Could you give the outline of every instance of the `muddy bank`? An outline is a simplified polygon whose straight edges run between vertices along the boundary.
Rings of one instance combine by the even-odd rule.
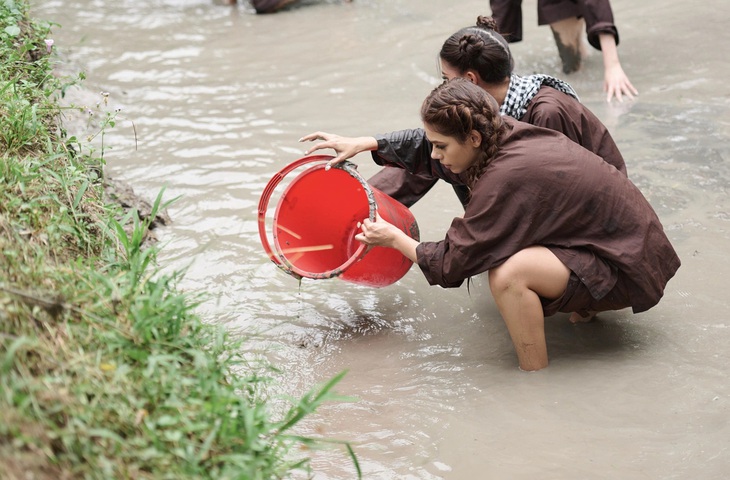
[[[113,145],[103,145],[103,138],[108,132],[117,127],[116,117],[123,111],[109,102],[110,93],[90,86],[88,81],[80,80],[73,86],[67,88],[59,102],[62,108],[60,127],[67,139],[77,137],[87,150],[76,154],[92,153],[95,157],[102,155],[106,149],[114,149]],[[95,174],[101,178],[106,202],[121,206],[122,214],[118,217],[119,221],[126,219],[124,227],[129,236],[134,228],[134,217],[126,217],[130,211],[135,211],[137,220],[148,227],[145,231],[144,243],[149,244],[157,241],[156,229],[169,225],[172,220],[166,208],[153,210],[154,198],[148,198],[137,193],[130,182],[112,175],[105,163],[96,167],[89,167],[97,170]],[[59,59],[54,71],[60,78],[74,79],[85,72],[86,66],[74,62],[63,52],[55,52]],[[132,126],[128,131],[129,135],[136,137],[135,126],[131,123],[120,128]],[[75,142],[69,142],[69,147],[76,151],[80,145]]]

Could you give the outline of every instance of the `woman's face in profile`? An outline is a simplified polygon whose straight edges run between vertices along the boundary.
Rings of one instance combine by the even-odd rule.
[[[472,131],[464,142],[460,142],[457,138],[441,134],[432,128],[427,122],[424,127],[427,138],[432,145],[431,157],[440,162],[443,167],[456,174],[464,173],[478,158],[481,153],[480,145],[481,143],[481,137],[478,132]]]

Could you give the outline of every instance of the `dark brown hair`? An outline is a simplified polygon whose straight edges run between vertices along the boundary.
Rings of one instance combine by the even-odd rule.
[[[469,188],[473,185],[496,155],[504,137],[511,128],[502,119],[497,102],[486,91],[463,78],[455,78],[441,84],[433,90],[423,102],[421,110],[421,120],[431,128],[442,135],[456,138],[459,143],[464,143],[473,130],[479,132],[482,138],[480,146],[483,152],[482,157],[465,171]]]
[[[476,26],[463,28],[452,35],[445,41],[440,52],[440,58],[459,70],[461,74],[469,70],[475,70],[484,82],[491,84],[499,83],[511,75],[514,64],[507,41],[497,32],[495,19],[485,16],[478,16]]]

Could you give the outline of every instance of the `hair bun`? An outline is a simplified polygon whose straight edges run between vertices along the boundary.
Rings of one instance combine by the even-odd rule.
[[[497,23],[492,17],[479,15],[477,19],[476,26],[482,28],[489,29],[497,32]]]

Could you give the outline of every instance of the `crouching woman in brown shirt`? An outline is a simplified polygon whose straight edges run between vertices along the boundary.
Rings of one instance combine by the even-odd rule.
[[[430,284],[458,288],[466,278],[487,271],[490,288],[514,344],[521,369],[538,370],[549,365],[543,319],[558,312],[573,312],[572,321],[590,318],[596,312],[632,307],[636,314],[657,305],[667,283],[681,264],[654,210],[636,186],[620,171],[559,133],[501,116],[496,102],[484,90],[459,77],[437,87],[425,100],[420,112],[427,138],[433,146],[431,159],[396,165],[412,172],[437,171],[449,183],[469,185],[471,195],[463,217],[454,219],[443,241],[419,243],[381,219],[362,221],[362,232],[355,237],[365,244],[395,248],[418,264]]]

